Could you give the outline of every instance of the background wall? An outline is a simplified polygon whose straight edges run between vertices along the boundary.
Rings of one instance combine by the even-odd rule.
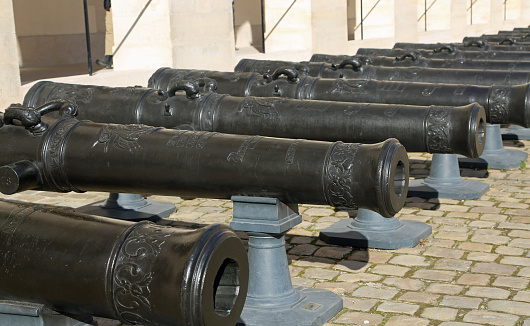
[[[84,17],[83,0],[49,0],[45,1],[25,0],[15,0],[13,5],[18,47],[18,58],[20,67],[41,67],[68,64],[83,63],[87,61]],[[104,35],[105,31],[104,18],[103,0],[88,0],[89,21],[91,36],[92,58],[98,58],[104,56]]]

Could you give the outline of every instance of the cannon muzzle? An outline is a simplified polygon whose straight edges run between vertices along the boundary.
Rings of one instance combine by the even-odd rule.
[[[248,287],[249,269],[246,251],[241,241],[228,226],[218,224],[200,228],[180,228],[156,225],[150,221],[135,223],[76,213],[70,209],[50,206],[2,201],[0,203],[0,252],[3,262],[0,272],[0,299],[44,304],[47,308],[63,313],[78,315],[91,315],[115,319],[127,324],[163,325],[168,326],[188,325],[201,326],[235,325],[242,311]]]
[[[361,207],[376,211],[390,218],[404,206],[408,184],[408,158],[404,147],[395,138],[369,145],[353,143],[330,142],[225,134],[203,131],[173,130],[143,125],[102,124],[78,120],[67,114],[59,119],[44,118],[36,123],[46,124],[46,128],[38,133],[32,131],[32,124],[24,128],[11,116],[18,116],[18,110],[25,109],[16,105],[6,109],[3,119],[7,124],[0,128],[0,147],[3,154],[0,158],[0,191],[8,194],[27,189],[49,190],[58,192],[77,191],[99,191],[170,195],[229,199],[233,195],[275,197],[287,203],[309,203],[345,207]],[[34,110],[38,111],[53,104],[46,104]],[[61,106],[64,102],[57,100],[54,105]]]

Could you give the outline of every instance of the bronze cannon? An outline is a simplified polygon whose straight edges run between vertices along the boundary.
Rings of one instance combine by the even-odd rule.
[[[439,84],[369,80],[329,79],[299,75],[297,70],[293,68],[279,69],[272,75],[246,72],[219,72],[213,71],[160,68],[151,77],[149,83],[151,87],[167,90],[179,80],[197,80],[208,78],[216,80],[219,93],[225,93],[237,96],[245,96],[284,97],[293,98],[350,102],[421,105],[461,106],[477,102],[486,109],[487,122],[495,124],[514,124],[530,128],[530,84],[513,86],[483,86],[448,84]]]
[[[61,313],[82,316],[90,315],[121,320],[121,323],[168,326],[192,325],[201,326],[235,325],[243,309],[249,281],[249,266],[246,250],[241,241],[228,226],[218,224],[200,228],[192,228],[161,226],[147,221],[136,223],[76,213],[69,208],[6,201],[2,200],[0,204],[0,254],[2,261],[0,272],[0,299],[14,306],[22,304],[43,304],[45,308]]]
[[[456,153],[471,157],[480,157],[484,145],[483,136],[486,117],[483,108],[475,103],[460,107],[419,106],[355,103],[290,99],[282,98],[237,97],[200,90],[199,85],[189,82],[177,82],[168,93],[152,89],[137,87],[114,88],[110,87],[38,82],[27,92],[24,105],[35,107],[56,99],[75,100],[79,108],[78,119],[85,119],[97,122],[106,122],[130,124],[137,123],[170,128],[252,135],[256,134],[275,137],[367,143],[381,142],[389,138],[397,138],[409,152]]]
[[[36,109],[13,105],[6,110],[3,118],[4,126],[0,128],[1,149],[3,154],[0,159],[0,190],[7,195],[30,189],[49,190],[58,192],[77,191],[98,191],[138,193],[227,199],[237,195],[248,196],[275,197],[287,203],[308,203],[350,207],[358,206],[375,211],[390,218],[404,206],[408,183],[408,158],[404,147],[395,139],[371,145],[336,142],[329,142],[224,134],[202,131],[173,130],[137,124],[124,125],[95,123],[88,121],[80,121],[71,116],[78,110],[74,102],[57,100],[43,105]],[[40,118],[54,109],[61,111],[62,117],[58,119]]]

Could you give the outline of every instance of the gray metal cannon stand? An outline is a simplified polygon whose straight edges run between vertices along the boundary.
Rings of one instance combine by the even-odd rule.
[[[459,158],[459,163],[460,167],[471,168],[481,168],[502,169],[515,168],[520,167],[522,161],[525,161],[529,157],[527,153],[519,150],[511,149],[504,149],[502,142],[502,138],[500,130],[500,125],[496,124],[495,125],[487,124],[486,129],[486,138],[485,147],[482,155],[476,159],[472,159],[463,157]]]
[[[92,317],[88,316],[83,318],[72,318],[58,313],[46,308],[45,305],[25,302],[7,301],[2,300],[0,303],[0,325],[13,326],[89,326],[94,325]]]
[[[530,140],[530,128],[526,128],[519,126],[515,125],[511,125],[505,128],[501,128],[502,138],[504,140]]]
[[[360,208],[356,218],[343,219],[320,232],[319,237],[322,241],[331,244],[361,248],[396,249],[408,247],[413,247],[419,244],[421,240],[426,239],[432,232],[432,227],[425,223],[417,221],[399,220],[394,217],[390,218],[386,218],[375,212]]]
[[[461,200],[466,199],[478,199],[490,189],[488,184],[483,182],[463,179],[460,175],[458,160],[456,154],[434,154],[433,157],[429,176],[425,179],[416,179],[409,182],[408,197],[435,198],[445,198]]]
[[[155,221],[168,216],[173,213],[176,209],[175,205],[169,202],[150,200],[146,200],[141,194],[115,193],[110,193],[108,199],[77,208],[76,211],[81,213],[112,218],[132,221],[149,220]]]
[[[249,287],[246,302],[240,320],[237,325],[274,326],[321,326],[342,310],[344,301],[338,296],[330,291],[305,287],[293,287],[290,276],[284,238],[285,233],[294,226],[301,223],[302,219],[298,212],[298,204],[285,204],[275,198],[233,196],[233,219],[230,226],[235,230],[248,232],[249,238],[249,247],[248,251],[250,268]]]

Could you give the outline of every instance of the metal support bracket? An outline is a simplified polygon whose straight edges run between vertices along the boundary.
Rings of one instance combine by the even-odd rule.
[[[248,232],[249,238],[249,247],[248,251],[250,268],[249,287],[246,302],[240,320],[237,325],[256,326],[321,326],[342,310],[343,306],[343,300],[331,291],[304,287],[293,287],[290,276],[284,238],[285,233],[294,226],[301,223],[302,219],[298,212],[298,204],[286,204],[275,198],[233,196],[233,220],[230,226],[235,230]]]

